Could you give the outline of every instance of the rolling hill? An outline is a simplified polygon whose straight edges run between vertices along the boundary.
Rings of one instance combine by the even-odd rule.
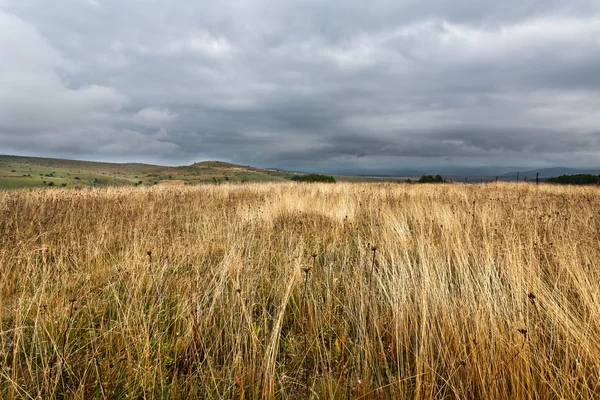
[[[239,165],[217,161],[211,161],[199,162],[189,166],[180,166],[174,167],[135,163],[112,163],[32,157],[0,155],[0,188],[17,188],[55,186],[83,187],[88,186],[121,186],[150,185],[171,183],[178,184],[219,183],[217,182],[284,181],[290,179],[294,174],[285,172]]]
[[[166,166],[137,163],[115,163],[62,159],[5,155],[0,155],[0,188],[20,188],[53,186],[80,187],[157,185],[173,185],[234,182],[278,182],[291,180],[298,173],[236,164],[220,161],[204,161],[185,166]],[[336,180],[350,182],[396,182],[405,178],[372,176],[334,175]]]

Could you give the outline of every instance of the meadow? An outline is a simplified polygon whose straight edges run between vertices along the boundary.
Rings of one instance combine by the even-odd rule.
[[[220,399],[372,399],[402,398],[543,399],[600,398],[600,188],[514,183],[413,185],[385,183],[307,184],[290,182],[208,185],[0,190],[0,399],[185,398]]]

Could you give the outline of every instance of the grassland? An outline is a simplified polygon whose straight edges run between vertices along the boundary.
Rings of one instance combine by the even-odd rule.
[[[280,171],[233,164],[217,161],[208,161],[196,163],[192,165],[175,167],[133,163],[110,163],[44,158],[0,155],[0,189],[29,188],[52,186],[65,187],[138,186],[136,185],[150,186],[171,181],[179,181],[185,184],[192,184],[238,182],[275,182],[289,180],[294,174]]]
[[[61,187],[94,187],[117,186],[150,186],[160,184],[187,184],[266,182],[285,182],[297,174],[283,171],[245,166],[219,161],[209,161],[199,162],[189,166],[166,166],[132,163],[110,163],[31,157],[0,155],[0,189],[31,188],[52,186]],[[335,180],[342,182],[398,182],[406,179],[401,177],[344,176],[336,175]]]
[[[374,399],[403,398],[544,399],[584,399],[600,397],[600,214],[600,190],[595,187],[566,187],[518,184],[452,185],[255,183],[242,185],[167,186],[49,190],[0,191],[0,398],[57,398]]]

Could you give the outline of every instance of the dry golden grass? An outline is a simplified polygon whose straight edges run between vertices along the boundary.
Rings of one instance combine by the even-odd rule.
[[[600,189],[518,184],[457,185],[349,184],[253,184],[236,185],[0,192],[0,398],[208,398],[281,399],[466,398],[591,398],[600,396]]]

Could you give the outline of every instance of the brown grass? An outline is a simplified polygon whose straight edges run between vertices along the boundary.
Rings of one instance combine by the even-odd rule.
[[[431,398],[591,398],[600,396],[600,214],[599,189],[503,183],[486,185],[318,184],[267,184],[71,190],[0,191],[0,398],[201,398],[290,399],[311,397],[316,399]]]
[[[184,180],[162,180],[158,182],[158,185],[165,186],[183,186],[187,184],[188,183]]]

